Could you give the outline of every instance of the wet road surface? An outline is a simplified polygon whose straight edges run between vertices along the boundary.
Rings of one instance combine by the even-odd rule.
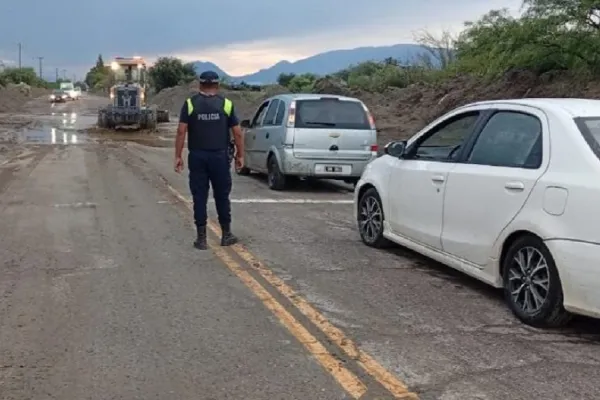
[[[70,399],[382,399],[405,398],[439,399],[595,399],[600,389],[600,323],[579,318],[571,327],[557,331],[541,331],[521,325],[504,307],[499,293],[460,274],[402,249],[379,251],[362,246],[352,220],[351,188],[329,182],[303,183],[290,192],[271,192],[260,176],[235,177],[233,197],[234,227],[244,246],[200,252],[192,248],[193,233],[186,176],[172,173],[172,148],[165,147],[171,137],[168,132],[127,142],[122,136],[85,133],[97,100],[92,97],[61,107],[69,118],[42,104],[28,106],[36,121],[12,129],[19,132],[21,151],[0,168],[0,266],[0,398],[26,400],[55,398]],[[69,113],[78,114],[72,124]]]

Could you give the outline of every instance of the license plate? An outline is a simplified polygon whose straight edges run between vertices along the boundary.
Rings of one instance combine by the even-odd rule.
[[[315,167],[315,172],[318,176],[318,174],[344,175],[350,175],[352,172],[352,165],[343,165],[321,164],[317,164]]]

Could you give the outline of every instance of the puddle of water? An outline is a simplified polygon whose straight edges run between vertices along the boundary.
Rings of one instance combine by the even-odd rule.
[[[85,134],[84,130],[95,123],[95,118],[88,116],[80,116],[76,113],[52,113],[49,117],[37,121],[27,127],[22,129],[17,135],[18,141],[23,143],[75,145],[89,141],[89,137]]]
[[[76,131],[74,132],[69,132],[60,129],[47,127],[41,128],[28,128],[22,131],[20,137],[22,142],[26,143],[45,144],[76,144],[87,141],[86,139],[86,135]]]

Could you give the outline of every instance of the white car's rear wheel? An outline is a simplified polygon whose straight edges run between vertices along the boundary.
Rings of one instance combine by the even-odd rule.
[[[377,248],[381,248],[386,246],[390,243],[383,235],[383,230],[384,214],[381,200],[375,188],[369,188],[360,198],[358,206],[358,226],[362,241],[369,246]]]
[[[553,257],[541,239],[531,235],[527,235],[516,239],[509,248],[503,260],[504,293],[506,302],[517,317],[527,324],[538,327],[556,327],[564,325],[571,319],[571,315],[563,308],[563,295],[561,281]]]

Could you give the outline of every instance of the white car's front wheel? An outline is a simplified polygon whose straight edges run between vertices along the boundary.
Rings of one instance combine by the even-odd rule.
[[[358,205],[358,226],[362,241],[369,246],[377,248],[381,248],[386,246],[390,243],[383,235],[383,229],[384,215],[382,203],[377,191],[375,188],[368,188],[360,198]]]

